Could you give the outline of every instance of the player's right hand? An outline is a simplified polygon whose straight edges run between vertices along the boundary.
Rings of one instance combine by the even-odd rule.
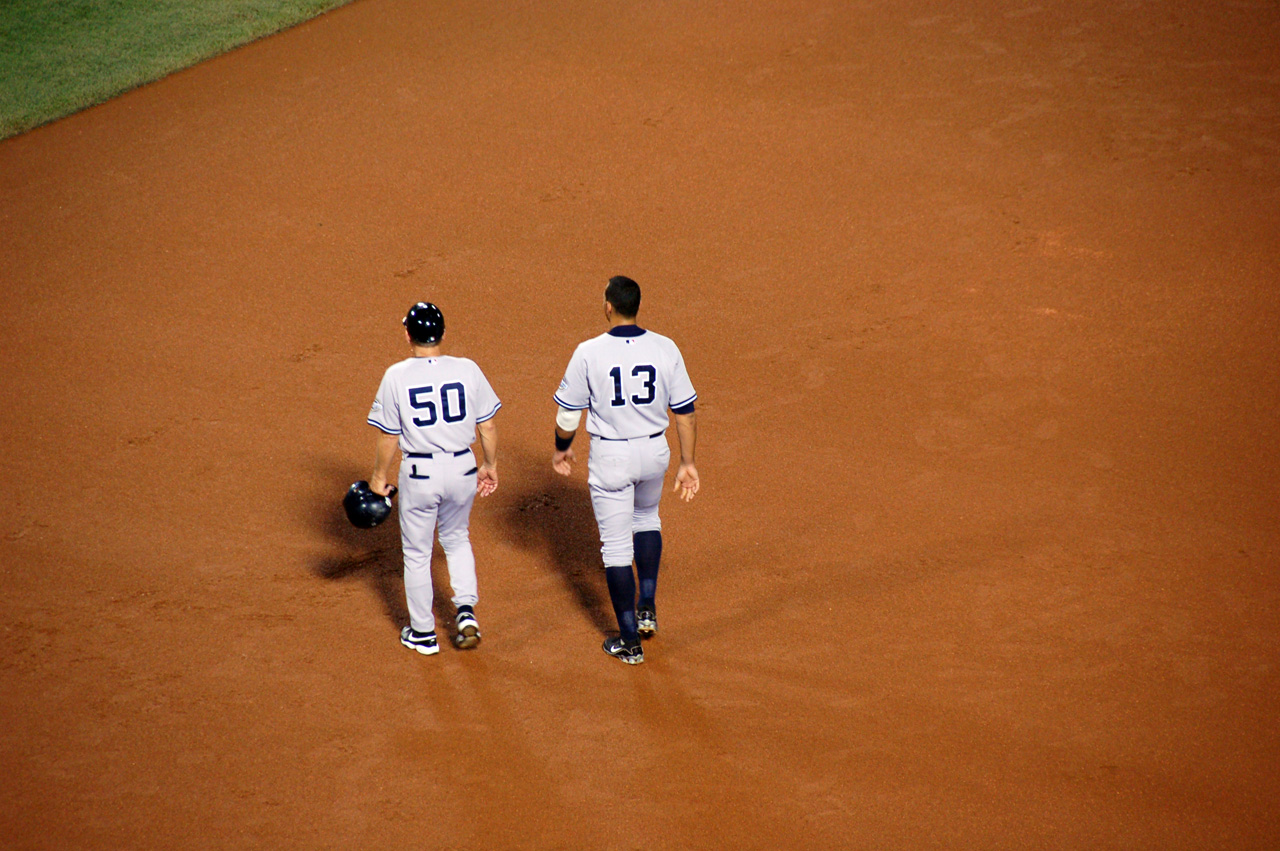
[[[552,460],[552,466],[556,473],[566,476],[570,476],[572,468],[572,463],[575,459],[574,453],[571,447],[562,452],[557,450],[553,455]]]
[[[478,468],[477,473],[477,492],[480,497],[486,497],[494,492],[498,486],[498,476],[496,472],[496,468],[486,464]]]
[[[700,484],[698,473],[693,464],[681,463],[676,476],[673,492],[679,493],[681,499],[687,502],[692,500],[699,490]]]

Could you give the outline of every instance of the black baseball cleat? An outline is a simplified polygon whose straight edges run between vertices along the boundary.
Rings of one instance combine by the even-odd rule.
[[[643,651],[639,639],[627,640],[619,636],[604,640],[603,648],[606,653],[619,659],[627,664],[633,665],[642,663],[644,659]]]
[[[480,643],[481,637],[476,617],[472,612],[463,610],[458,612],[455,618],[456,632],[453,640],[455,645],[458,649],[473,649]]]
[[[651,638],[657,633],[658,629],[656,614],[656,610],[649,608],[641,608],[636,611],[637,623],[637,629],[639,636],[643,639]]]
[[[424,633],[418,632],[410,626],[405,626],[402,630],[400,636],[401,643],[406,647],[424,655],[433,655],[439,652],[437,636],[434,631]]]

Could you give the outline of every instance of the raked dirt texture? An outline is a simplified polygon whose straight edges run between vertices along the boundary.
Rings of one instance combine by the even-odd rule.
[[[1273,849],[1280,845],[1280,674],[1280,287],[1280,9],[1275,2],[833,2],[359,2],[0,145],[2,515],[0,552],[0,846],[13,849],[867,849]],[[602,331],[602,287],[616,273],[642,284],[641,323],[678,340],[698,392],[700,496],[689,505],[665,499],[659,632],[640,667],[622,666],[599,651],[611,619],[584,476],[551,472],[553,393],[576,342]],[[400,318],[420,298],[442,306],[450,352],[477,360],[501,396],[499,490],[472,513],[484,643],[425,659],[397,642],[405,615],[396,522],[366,532],[346,525],[339,499],[374,462],[367,412],[384,368],[404,356]],[[438,617],[451,614],[438,554]]]

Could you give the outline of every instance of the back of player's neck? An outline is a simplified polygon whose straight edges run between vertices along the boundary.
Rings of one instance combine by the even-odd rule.
[[[441,348],[439,345],[431,346],[422,346],[414,345],[412,348],[414,358],[429,358],[441,356]]]
[[[636,317],[626,318],[615,316],[610,319],[610,329],[611,329],[626,325],[636,325],[637,321]]]

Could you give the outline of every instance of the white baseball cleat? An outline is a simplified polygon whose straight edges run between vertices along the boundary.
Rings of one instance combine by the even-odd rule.
[[[455,645],[458,649],[473,649],[480,643],[481,637],[477,620],[472,612],[462,611],[457,614],[455,619],[456,633],[453,640]]]
[[[410,626],[405,626],[400,633],[401,643],[406,647],[424,655],[433,655],[439,652],[436,632],[419,633]]]

